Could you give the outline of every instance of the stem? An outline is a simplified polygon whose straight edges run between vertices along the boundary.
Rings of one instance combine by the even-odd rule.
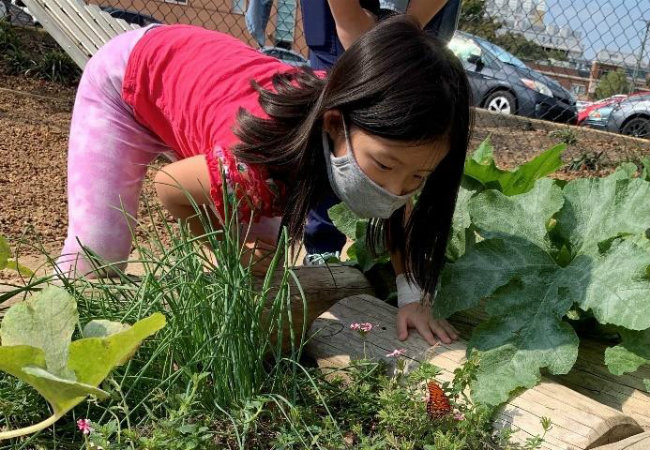
[[[0,432],[0,441],[7,439],[15,438],[34,433],[42,430],[48,427],[56,422],[62,415],[54,414],[45,420],[34,425],[33,425],[15,430]]]

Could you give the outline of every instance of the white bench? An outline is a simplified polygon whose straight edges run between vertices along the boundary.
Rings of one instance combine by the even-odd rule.
[[[139,28],[139,25],[129,24],[121,19],[114,18],[102,10],[96,5],[87,5],[81,0],[22,0],[30,12],[75,62],[82,70],[91,56],[104,44],[112,38],[126,31]]]

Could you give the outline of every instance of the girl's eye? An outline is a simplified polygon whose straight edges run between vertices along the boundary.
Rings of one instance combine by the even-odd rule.
[[[386,171],[391,170],[391,167],[387,166],[376,160],[375,161],[378,167],[382,170]]]

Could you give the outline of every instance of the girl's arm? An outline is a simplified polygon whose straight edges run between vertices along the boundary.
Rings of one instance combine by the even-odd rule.
[[[373,27],[376,22],[376,17],[370,12],[362,8],[359,1],[341,0],[328,0],[329,5],[335,22],[338,37],[344,49],[346,49],[363,34]],[[406,12],[416,18],[422,27],[426,25],[442,8],[446,4],[447,0],[411,0]]]
[[[213,203],[209,193],[211,184],[208,166],[204,155],[197,155],[166,165],[156,174],[154,182],[159,199],[165,208],[176,218],[188,223],[192,232],[196,236],[204,235],[205,231],[190,200],[188,194],[199,206],[207,205],[209,214],[213,214],[210,207]],[[242,262],[245,266],[251,257],[256,262],[252,269],[254,274],[264,274],[270,261],[269,254],[272,254],[277,243],[277,230],[272,230],[263,235],[249,233],[247,241],[243,244],[249,251]],[[213,216],[210,220],[214,227],[220,222]]]
[[[362,8],[359,1],[341,0],[328,0],[329,5],[335,22],[338,37],[344,49],[346,49],[363,34],[374,26],[376,19],[372,13]]]
[[[445,343],[450,343],[458,338],[458,332],[446,319],[434,319],[431,315],[431,304],[428,295],[421,304],[422,291],[418,287],[410,284],[405,280],[403,258],[400,251],[391,253],[391,260],[397,279],[398,296],[397,333],[399,340],[405,340],[408,336],[408,328],[415,328],[422,337],[432,346],[436,343],[435,335]],[[406,221],[410,217],[413,207],[410,201],[406,205]]]
[[[195,235],[203,235],[204,231],[200,221],[196,216],[196,212],[187,195],[191,196],[198,205],[211,205],[212,201],[209,194],[210,188],[210,176],[207,163],[203,155],[196,155],[164,166],[156,175],[154,180],[156,191],[161,202],[174,218],[189,222],[190,228]]]
[[[438,13],[447,2],[447,0],[410,0],[409,5],[406,12],[416,18],[420,22],[420,26],[423,27]]]

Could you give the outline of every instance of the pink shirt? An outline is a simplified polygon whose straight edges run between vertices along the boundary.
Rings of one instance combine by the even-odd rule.
[[[263,87],[270,90],[272,75],[279,72],[289,72],[297,69],[274,58],[264,55],[229,35],[189,25],[169,25],[157,27],[146,33],[135,46],[128,60],[122,91],[123,100],[132,107],[136,120],[150,130],[175,151],[179,159],[202,154],[206,156],[211,178],[211,195],[217,207],[222,208],[222,186],[220,161],[226,170],[228,187],[242,199],[245,194],[242,211],[245,218],[253,208],[257,217],[279,215],[281,211],[281,189],[270,180],[264,167],[239,165],[231,153],[232,146],[239,141],[233,132],[238,110],[243,108],[260,117],[267,117],[258,101],[258,95],[249,82],[253,79]]]

